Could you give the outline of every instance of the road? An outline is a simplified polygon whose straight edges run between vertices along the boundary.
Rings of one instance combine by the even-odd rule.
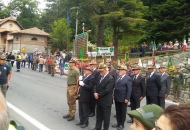
[[[75,130],[82,129],[75,125],[79,120],[78,113],[78,110],[74,121],[69,122],[62,118],[64,114],[68,114],[67,113],[68,108],[66,100],[66,84],[67,76],[59,76],[58,74],[53,77],[49,75],[45,72],[32,71],[31,69],[25,68],[21,68],[21,72],[14,72],[17,70],[13,66],[13,75],[11,79],[11,84],[6,97],[9,108],[11,119],[15,120],[18,124],[24,126],[26,130]],[[111,119],[110,124],[110,130],[115,130],[111,125],[116,123],[116,119],[112,116],[115,115],[115,109],[113,104],[112,108]],[[89,127],[83,130],[89,130],[95,127],[95,117],[91,117],[89,120]],[[130,123],[125,123],[125,130],[129,130]],[[140,105],[145,105],[145,101],[144,99]],[[130,120],[129,119],[128,115],[126,120]]]

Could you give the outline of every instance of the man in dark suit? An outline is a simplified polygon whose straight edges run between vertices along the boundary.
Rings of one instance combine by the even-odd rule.
[[[147,104],[155,104],[159,105],[158,102],[158,95],[161,89],[161,76],[155,72],[154,71],[155,67],[152,65],[150,65],[146,68],[148,68],[148,72],[146,78],[147,76],[146,83],[146,96]]]
[[[114,91],[114,98],[115,102],[116,114],[117,124],[112,125],[113,128],[117,128],[117,130],[121,130],[124,129],[124,125],[126,117],[127,105],[128,101],[129,102],[131,94],[132,88],[132,81],[130,77],[126,74],[127,70],[127,67],[125,65],[121,65],[121,67],[119,69],[119,75],[117,79],[115,85],[116,83]]]
[[[130,100],[131,104],[131,110],[135,110],[140,107],[140,103],[143,98],[145,97],[146,93],[145,82],[145,78],[139,73],[141,73],[141,69],[140,66],[136,65],[137,66],[133,66],[132,71],[133,69],[134,74],[132,78],[133,82],[132,80],[132,92]],[[132,118],[131,120],[130,120],[126,122],[131,123],[133,122]]]
[[[80,89],[79,90],[80,97],[79,98],[79,114],[80,122],[75,125],[81,125],[81,128],[83,128],[87,127],[89,123],[88,121],[89,117],[90,109],[89,103],[90,103],[91,92],[95,84],[95,78],[92,74],[93,68],[89,66],[90,67],[85,68],[84,72],[85,76],[82,77],[84,78],[80,81],[79,82]]]
[[[109,129],[110,119],[111,110],[113,90],[114,86],[114,80],[112,76],[108,72],[106,64],[102,63],[100,63],[98,69],[100,73],[100,77],[99,75],[97,82],[96,80],[96,87],[94,89],[94,96],[97,102],[96,117],[96,125],[94,129],[92,130],[101,130],[102,126],[103,121],[104,122],[104,126],[103,124],[104,130],[108,130]]]
[[[168,94],[169,96],[170,90],[170,82],[171,84],[170,76],[164,71],[166,71],[166,67],[163,65],[161,65],[159,69],[161,76],[161,91],[159,92],[158,99],[159,106],[163,108],[164,110],[165,108],[165,98],[167,98]]]
[[[90,100],[90,112],[89,117],[91,117],[95,116],[95,112],[96,102],[94,96],[94,92],[92,89]],[[95,77],[95,81],[97,81],[98,77],[100,74],[98,70],[97,69],[97,63],[95,61],[91,61],[90,65],[93,69],[92,75]]]

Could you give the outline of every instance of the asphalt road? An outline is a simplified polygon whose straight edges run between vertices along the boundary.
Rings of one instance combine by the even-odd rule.
[[[9,89],[7,93],[7,101],[9,108],[11,119],[15,120],[18,124],[24,126],[26,130],[78,130],[82,129],[78,126],[74,125],[79,121],[78,114],[78,110],[74,121],[68,122],[67,120],[63,119],[63,115],[67,114],[68,108],[66,100],[66,84],[67,76],[59,76],[58,74],[53,77],[49,75],[45,72],[32,71],[31,69],[25,68],[21,68],[21,72],[14,72],[17,70],[13,66],[13,74],[11,80],[11,84]],[[111,125],[116,123],[116,119],[112,116],[115,115],[115,109],[113,104],[112,108],[111,119],[110,124],[110,130],[115,130]],[[91,117],[89,120],[89,124],[88,128],[83,129],[85,130],[91,130],[95,125],[95,117]],[[125,123],[125,130],[129,130],[130,124]],[[141,102],[141,106],[145,104],[145,99]],[[126,120],[129,120],[128,114]],[[130,110],[130,108],[127,109]]]

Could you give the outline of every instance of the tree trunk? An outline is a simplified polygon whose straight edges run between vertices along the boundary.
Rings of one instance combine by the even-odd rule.
[[[114,58],[113,56],[114,60],[116,60],[118,59],[118,44],[117,31],[117,26],[113,26],[113,39],[114,53]]]
[[[103,38],[104,24],[104,18],[102,17],[100,17],[98,23],[98,30],[97,43],[97,47],[101,47],[102,46]]]

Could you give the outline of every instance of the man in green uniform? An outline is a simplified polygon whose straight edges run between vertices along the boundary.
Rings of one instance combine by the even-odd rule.
[[[74,120],[76,109],[76,99],[78,91],[78,82],[79,74],[79,70],[76,66],[76,60],[77,62],[76,58],[72,58],[69,62],[70,69],[69,69],[67,81],[67,101],[69,108],[68,114],[63,116],[63,118],[68,119],[66,120],[70,121]]]
[[[174,101],[178,101],[181,93],[181,89],[184,83],[184,79],[183,74],[184,73],[180,72],[180,66],[177,66],[176,68],[176,72],[173,73],[173,79],[174,77],[173,84],[173,89]]]

